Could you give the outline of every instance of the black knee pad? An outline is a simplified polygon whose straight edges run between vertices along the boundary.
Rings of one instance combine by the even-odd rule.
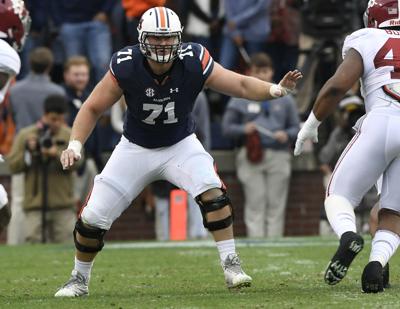
[[[229,227],[233,222],[234,215],[233,210],[230,199],[227,197],[225,191],[222,195],[212,200],[203,202],[199,195],[196,199],[196,201],[199,205],[203,218],[203,223],[204,227],[210,231],[214,231],[223,229]],[[207,213],[215,211],[223,208],[228,205],[230,206],[231,214],[227,217],[218,221],[208,222],[206,216]]]
[[[105,230],[93,227],[90,227],[82,222],[83,221],[79,218],[75,224],[75,228],[73,232],[74,240],[76,249],[81,252],[89,253],[93,253],[101,251],[104,245],[104,241],[103,240],[104,236],[107,231],[108,230]],[[90,247],[86,245],[84,245],[78,242],[76,235],[77,232],[83,237],[90,239],[95,239],[99,241],[99,243],[97,247]]]

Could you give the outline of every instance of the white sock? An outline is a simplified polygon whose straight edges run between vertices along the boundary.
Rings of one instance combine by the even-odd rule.
[[[91,270],[93,265],[93,261],[91,262],[85,262],[79,261],[75,256],[75,265],[74,270],[78,271],[80,273],[88,280],[90,279]]]
[[[347,199],[341,196],[335,195],[329,195],[325,200],[325,209],[328,220],[332,228],[339,238],[346,232],[351,231],[356,232],[356,228],[354,208]]]
[[[400,237],[396,234],[390,231],[386,230],[378,230],[375,235],[372,241],[372,246],[369,261],[377,261],[381,263],[383,267],[385,266],[391,257],[397,249],[400,243]]]
[[[234,239],[228,239],[230,240],[218,241],[216,243],[217,247],[219,252],[220,258],[222,262],[225,261],[226,258],[229,254],[237,252],[235,250],[235,246]]]

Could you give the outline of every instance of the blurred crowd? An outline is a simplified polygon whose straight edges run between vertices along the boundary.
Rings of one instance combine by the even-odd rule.
[[[292,147],[304,116],[308,114],[320,85],[331,75],[340,60],[341,44],[345,35],[361,27],[361,17],[366,1],[354,0],[344,1],[337,12],[331,10],[325,1],[299,0],[132,0],[25,0],[32,19],[31,30],[21,55],[22,69],[5,103],[0,108],[1,154],[7,154],[12,177],[12,217],[8,232],[8,242],[12,244],[24,242],[53,241],[58,242],[71,241],[70,232],[73,228],[76,205],[84,202],[93,178],[104,165],[104,154],[111,151],[119,141],[125,108],[123,102],[119,102],[103,116],[85,146],[85,155],[81,165],[75,171],[65,172],[55,162],[60,152],[67,145],[69,129],[62,125],[63,121],[71,127],[77,113],[95,85],[107,71],[112,53],[127,45],[138,44],[137,27],[144,12],[153,6],[168,6],[179,15],[184,26],[184,42],[198,42],[208,49],[212,57],[223,66],[271,82],[280,80],[287,71],[300,68],[305,76],[296,94],[281,99],[259,103],[221,96],[206,89],[197,100],[195,110],[198,126],[196,134],[207,150],[236,150],[236,170],[245,195],[245,221],[248,237],[283,236],[285,211],[292,167]],[[358,84],[341,103],[336,115],[321,128],[321,142],[315,149],[310,142],[308,150],[299,160],[319,166],[325,177],[329,177],[336,161],[352,135],[352,126],[364,112]],[[165,184],[155,184],[145,192],[149,213],[154,209],[156,216],[156,235],[159,240],[169,240],[169,193],[173,188]],[[194,228],[187,234],[192,238],[205,238],[207,234],[202,226],[201,215],[193,199],[188,197],[188,218]],[[344,29],[323,21],[324,16],[333,15]],[[23,160],[30,160],[29,169],[20,169]],[[31,130],[40,125],[40,133],[33,136]],[[71,189],[61,193],[52,188],[62,187]],[[43,219],[43,208],[49,215]],[[326,218],[322,212],[321,227]]]

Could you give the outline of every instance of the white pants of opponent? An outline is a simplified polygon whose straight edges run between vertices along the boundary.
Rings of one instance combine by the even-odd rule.
[[[130,142],[123,136],[113,152],[102,172],[95,177],[93,190],[87,204],[81,214],[83,222],[101,229],[109,230],[112,224],[131,203],[134,198],[142,191],[145,186],[156,180],[166,180],[183,189],[194,197],[210,189],[223,187],[221,181],[215,171],[212,157],[205,150],[196,136],[192,134],[181,141],[171,146],[153,149],[144,148]]]
[[[390,106],[372,109],[358,126],[358,131],[343,152],[336,165],[327,189],[327,196],[332,195],[338,195],[344,197],[350,202],[353,207],[356,207],[367,192],[377,181],[382,173],[382,184],[380,200],[380,208],[388,208],[396,211],[400,211],[400,191],[398,187],[400,180],[400,107],[397,103]]]

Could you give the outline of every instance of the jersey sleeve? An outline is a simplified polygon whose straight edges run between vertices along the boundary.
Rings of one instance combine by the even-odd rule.
[[[110,62],[109,67],[110,72],[114,78],[121,88],[127,83],[128,78],[132,76],[133,63],[132,65],[133,58],[132,47],[126,47],[113,54]]]
[[[191,43],[193,47],[194,55],[196,61],[200,64],[200,68],[203,78],[204,81],[209,77],[213,69],[214,65],[214,61],[208,50],[203,46],[200,44],[195,43]]]
[[[342,57],[344,58],[349,50],[353,48],[354,49],[362,56],[363,54],[363,50],[362,46],[364,42],[369,42],[370,36],[370,29],[365,28],[354,32],[346,37],[343,47],[342,52]]]
[[[20,71],[21,65],[20,57],[17,53],[9,44],[2,40],[0,40],[0,67],[3,71],[13,73],[13,75],[18,75]]]

